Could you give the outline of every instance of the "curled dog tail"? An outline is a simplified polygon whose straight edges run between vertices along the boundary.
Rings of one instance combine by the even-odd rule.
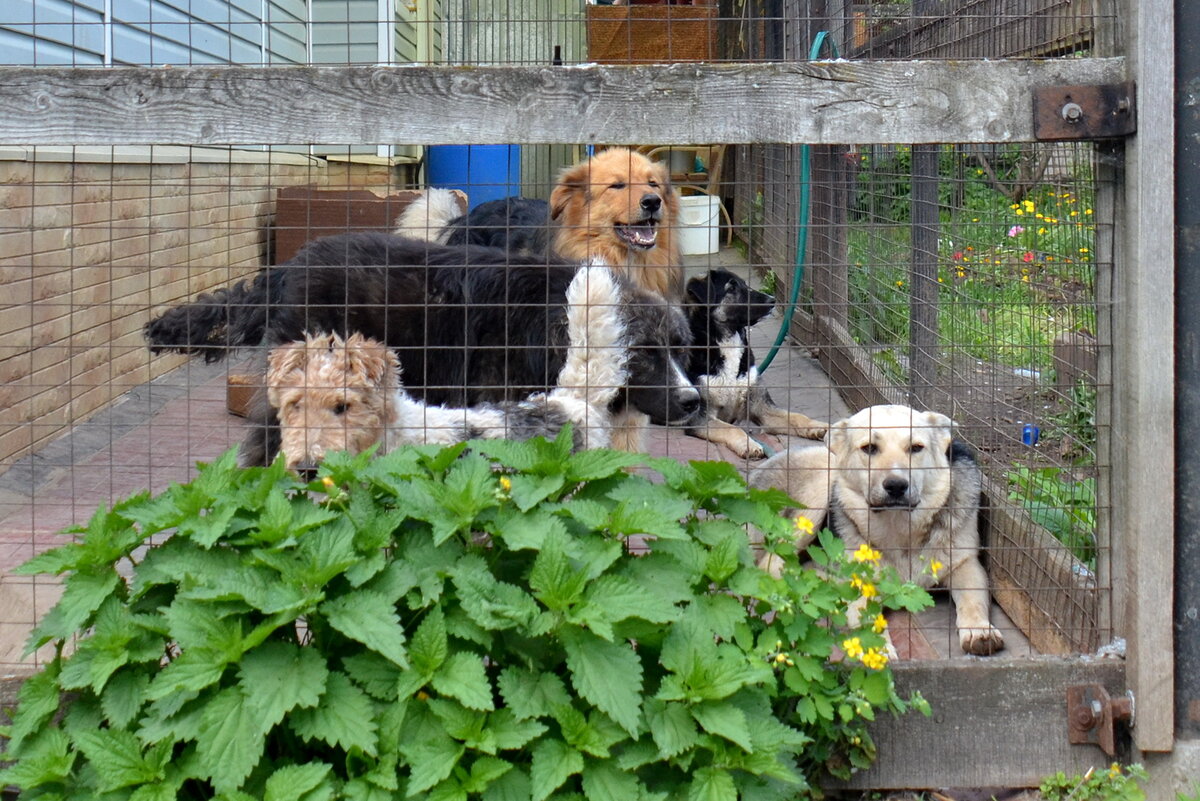
[[[628,379],[628,346],[622,314],[622,296],[619,279],[608,266],[590,264],[579,269],[566,290],[568,339],[567,357],[550,397],[572,397],[602,409],[610,405]]]
[[[456,192],[448,189],[431,187],[407,205],[395,222],[394,234],[412,239],[440,244],[445,244],[450,233],[449,224],[463,215]]]
[[[207,363],[222,360],[233,347],[258,344],[264,338],[270,306],[280,303],[286,269],[265,268],[254,276],[231,286],[200,295],[194,301],[172,308],[145,325],[144,334],[153,353],[172,351],[188,354],[203,354]]]

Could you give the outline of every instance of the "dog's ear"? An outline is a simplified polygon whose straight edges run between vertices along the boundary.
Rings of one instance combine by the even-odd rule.
[[[840,460],[844,456],[848,434],[848,419],[843,419],[831,425],[827,431],[824,439],[826,446],[834,456],[836,460]]]
[[[395,386],[398,380],[399,368],[398,360],[393,351],[378,341],[366,338],[356,332],[346,342],[347,370],[362,375],[375,385],[390,389]]]
[[[297,370],[304,371],[307,357],[307,342],[297,341],[273,348],[269,351],[266,379],[268,403],[273,407],[278,408],[279,404],[279,389],[287,375]]]
[[[561,173],[550,197],[551,219],[556,220],[562,215],[573,199],[585,194],[590,176],[591,162],[584,162],[566,169]]]
[[[922,423],[931,429],[931,434],[934,439],[934,447],[940,452],[945,452],[948,459],[953,439],[954,423],[948,416],[937,412],[927,411],[922,413]]]
[[[709,275],[695,277],[689,280],[686,285],[686,291],[688,296],[695,301],[699,303],[707,303],[711,292]]]

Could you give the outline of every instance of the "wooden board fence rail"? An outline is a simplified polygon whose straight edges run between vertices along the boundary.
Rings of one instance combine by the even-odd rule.
[[[735,143],[847,144],[1032,141],[1032,93],[1046,86],[1110,83],[1127,80],[1124,58],[1003,61],[820,62],[553,67],[421,67],[417,66],[88,68],[0,67],[0,142],[33,145],[431,144],[671,142],[676,144]]]

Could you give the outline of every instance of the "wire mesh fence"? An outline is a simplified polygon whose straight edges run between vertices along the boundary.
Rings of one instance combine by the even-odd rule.
[[[979,455],[986,496],[984,524],[991,587],[1010,654],[1088,652],[1112,637],[1106,491],[1112,468],[1105,412],[1115,379],[1105,374],[1112,217],[1090,144],[797,146],[629,142],[659,168],[684,201],[658,231],[671,231],[685,280],[727,272],[773,297],[781,312],[750,329],[748,344],[763,359],[786,318],[799,344],[785,343],[758,379],[777,409],[811,417],[812,431],[773,432],[738,408],[737,433],[707,421],[707,442],[678,425],[652,428],[646,448],[676,458],[721,458],[748,470],[770,452],[813,443],[823,425],[877,402],[898,402],[947,414]],[[263,383],[265,351],[250,347],[220,362],[149,352],[142,327],[160,312],[289,260],[309,241],[336,233],[390,232],[402,210],[432,184],[461,185],[472,204],[511,195],[551,202],[564,170],[604,150],[568,144],[429,149],[400,142],[358,142],[341,146],[265,142],[236,147],[0,146],[0,371],[6,396],[0,412],[0,665],[18,665],[27,631],[57,597],[56,586],[12,573],[16,565],[70,536],[58,533],[127,494],[162,489],[247,437],[246,402]],[[846,3],[835,20],[825,4],[775,1],[625,5],[564,3],[380,2],[51,3],[31,0],[0,10],[0,62],[32,66],[382,64],[505,65],[807,60],[816,32],[829,30],[846,58],[1036,58],[1085,54],[1107,17],[1089,2]],[[962,653],[947,602],[892,627],[911,657],[953,657]],[[597,222],[593,208],[572,224],[543,222],[547,239]],[[692,324],[693,344],[719,347],[713,322]],[[603,190],[625,181],[586,172],[584,186]],[[436,173],[443,156],[464,172],[459,182]],[[623,231],[626,243],[650,236],[636,225]],[[787,307],[798,286],[795,318]]]

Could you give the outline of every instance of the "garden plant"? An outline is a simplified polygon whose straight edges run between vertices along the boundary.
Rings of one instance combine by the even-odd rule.
[[[53,657],[23,685],[4,748],[0,784],[18,786],[22,799],[266,799],[418,799],[422,801],[632,801],[761,801],[817,795],[821,775],[845,775],[872,762],[874,747],[865,726],[878,714],[926,704],[897,696],[884,646],[886,608],[921,609],[929,596],[883,568],[870,548],[849,554],[826,532],[810,552],[822,571],[799,565],[781,492],[751,490],[728,463],[681,463],[603,450],[570,454],[570,431],[555,440],[406,448],[378,458],[333,454],[309,484],[281,467],[239,469],[233,451],[159,495],[141,494],[97,511],[73,542],[32,558],[23,573],[64,575],[64,594],[33,633],[28,650],[52,649]],[[756,568],[745,527],[756,526],[788,564],[780,580]],[[847,626],[847,606],[867,595],[861,626]]]

